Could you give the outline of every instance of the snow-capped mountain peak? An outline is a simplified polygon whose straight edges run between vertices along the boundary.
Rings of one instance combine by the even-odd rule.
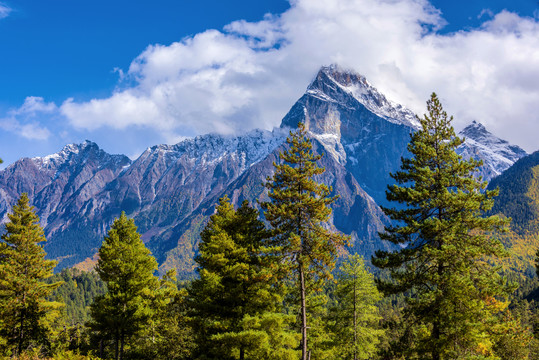
[[[39,168],[53,170],[57,169],[65,164],[73,162],[75,158],[82,157],[86,159],[90,156],[100,158],[102,163],[110,163],[115,165],[128,166],[131,164],[131,160],[123,155],[112,155],[107,153],[103,150],[94,142],[87,140],[79,144],[74,143],[65,145],[59,152],[41,157],[36,157],[29,159]]]
[[[326,92],[328,83],[333,83],[340,89],[351,96],[370,111],[384,119],[390,122],[409,126],[413,128],[418,129],[420,125],[414,113],[409,109],[388,99],[367,81],[366,77],[352,70],[347,70],[335,64],[322,67],[316,77],[307,89],[307,93],[329,100],[340,101],[339,97],[335,98]],[[322,86],[321,82],[325,82]]]
[[[465,142],[458,148],[458,153],[467,159],[471,157],[476,158],[483,159],[484,164],[482,172],[483,178],[488,179],[501,174],[505,170],[515,163],[519,159],[527,155],[526,151],[516,145],[512,145],[508,141],[498,138],[487,130],[484,125],[474,120],[472,123],[459,132],[459,136],[464,138]]]
[[[145,160],[149,157],[157,157],[162,158],[169,167],[173,162],[182,161],[188,161],[194,165],[201,166],[211,165],[222,160],[225,156],[231,156],[239,159],[241,168],[243,170],[261,160],[277,147],[283,143],[288,133],[283,129],[275,129],[273,132],[265,130],[255,129],[243,135],[235,136],[229,135],[207,134],[183,140],[175,145],[157,145],[147,149],[137,161],[141,161]]]
[[[42,157],[35,157],[31,159],[37,166],[44,167],[57,166],[69,160],[73,156],[75,156],[82,152],[88,148],[94,148],[99,151],[99,148],[97,144],[88,140],[86,140],[79,144],[74,143],[65,145],[59,152]]]
[[[343,69],[335,64],[321,68],[303,95],[282,120],[281,127],[295,128],[299,122],[304,123],[311,136],[322,144],[324,152],[351,171],[364,189],[377,201],[384,201],[386,185],[391,181],[388,174],[399,166],[401,157],[405,154],[411,132],[418,128],[418,123],[413,113],[405,108],[390,101],[367,81],[365,77],[353,71]]]
[[[334,65],[321,68],[303,96],[296,102],[282,121],[281,128],[273,131],[255,130],[242,135],[228,136],[209,134],[182,141],[174,145],[157,145],[149,148],[133,162],[123,155],[109,155],[91,141],[67,145],[58,153],[43,157],[21,159],[0,172],[0,219],[5,216],[22,191],[27,193],[38,211],[48,239],[47,252],[50,257],[59,259],[61,267],[71,266],[94,255],[112,221],[124,211],[136,221],[139,233],[157,257],[163,269],[176,267],[185,275],[190,275],[195,267],[193,260],[200,232],[220,197],[226,195],[237,205],[246,200],[253,204],[265,197],[264,181],[274,172],[273,163],[279,161],[279,147],[283,146],[289,130],[301,122],[305,124],[313,141],[313,151],[324,154],[320,164],[327,170],[318,178],[340,195],[334,207],[333,225],[339,230],[352,235],[354,250],[369,258],[377,249],[389,249],[376,235],[388,223],[378,205],[388,205],[384,192],[393,180],[389,175],[400,168],[402,158],[410,157],[407,148],[411,133],[417,129],[416,119],[411,111],[390,101],[357,73]],[[458,151],[465,156],[483,160],[485,164],[480,170],[485,180],[496,175],[526,152],[492,135],[480,123],[473,123],[460,133],[467,139]]]

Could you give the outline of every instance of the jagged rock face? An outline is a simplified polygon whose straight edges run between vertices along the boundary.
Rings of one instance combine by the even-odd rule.
[[[201,205],[207,198],[214,198],[220,194],[236,179],[255,163],[263,159],[283,142],[286,137],[286,132],[278,130],[272,132],[256,130],[244,136],[236,137],[225,137],[214,135],[207,135],[184,141],[174,146],[163,145],[150,148],[137,159],[130,168],[114,184],[111,194],[114,194],[113,203],[120,204],[120,208],[129,210],[129,215],[134,217],[143,238],[159,257],[176,246],[180,235],[176,229],[189,217],[196,216],[201,213]]]
[[[473,158],[483,160],[483,164],[478,171],[478,175],[482,176],[484,180],[489,181],[493,178],[501,174],[518,160],[528,154],[518,146],[509,144],[506,140],[500,139],[492,134],[480,123],[473,121],[472,123],[459,132],[459,136],[465,138],[465,142],[459,147],[457,152],[466,159]]]
[[[94,143],[87,141],[79,145],[68,145],[58,153],[42,158],[22,159],[0,172],[0,186],[3,192],[1,214],[5,218],[8,204],[14,203],[23,192],[27,192],[33,203],[39,211],[42,225],[52,231],[56,231],[55,219],[61,218],[64,214],[72,215],[71,209],[80,209],[97,194],[101,192],[109,183],[120,175],[131,164],[131,160],[123,155],[110,155],[102,150]]]
[[[67,145],[59,153],[41,158],[23,158],[0,172],[0,216],[6,221],[7,213],[23,192],[27,192],[41,219],[41,224],[44,228],[48,238],[53,239],[45,245],[46,250],[52,258],[65,257],[69,264],[68,258],[78,258],[75,253],[80,247],[86,235],[82,233],[64,240],[62,233],[66,231],[75,235],[74,229],[82,229],[79,227],[93,217],[92,208],[97,205],[95,197],[103,191],[109,183],[115,179],[132,163],[128,157],[121,155],[111,155],[99,149],[95,143],[87,141],[79,145]]]
[[[419,127],[418,123],[413,113],[401,106],[393,103],[369,84],[364,77],[349,71],[344,71],[335,66],[322,68],[308,88],[306,93],[292,108],[282,121],[281,127],[296,127],[298,122],[303,122],[306,126],[324,146],[325,151],[336,159],[352,173],[359,183],[378,204],[385,204],[385,192],[387,185],[392,182],[389,174],[400,168],[401,157],[407,155],[406,146],[410,139],[410,133]]]
[[[230,137],[207,135],[187,140],[173,146],[161,145],[149,148],[133,163],[125,156],[108,155],[91,142],[78,145],[68,145],[60,153],[42,158],[22,159],[0,173],[0,206],[4,217],[21,192],[28,192],[32,202],[36,207],[49,240],[45,247],[50,257],[60,259],[59,268],[74,265],[95,253],[114,218],[119,216],[122,210],[133,217],[144,240],[156,249],[172,250],[161,246],[160,242],[167,233],[195,211],[203,200],[218,194],[254,163],[260,161],[284,141],[288,132],[279,129],[273,132],[255,130],[244,136]]]
[[[171,196],[189,196],[192,203],[185,205],[187,211],[191,211],[199,205],[200,199],[213,192],[219,192],[224,186],[237,177],[255,162],[261,160],[270,152],[284,141],[286,134],[282,131],[271,132],[256,130],[246,135],[238,137],[224,137],[216,135],[207,135],[187,140],[173,146],[163,145],[155,146],[146,150],[118,180],[115,185],[115,200],[125,205],[132,212],[140,210],[144,211],[149,206]]]
[[[324,156],[318,164],[327,170],[317,180],[331,186],[333,191],[332,195],[340,195],[332,206],[333,210],[331,222],[336,229],[352,236],[349,251],[359,253],[369,260],[376,250],[392,248],[390,244],[384,243],[379,239],[378,232],[383,231],[384,226],[389,224],[389,220],[374,201],[361,187],[350,172],[331,156]],[[172,267],[194,269],[193,255],[198,245],[199,237],[195,236],[200,230],[203,220],[212,214],[219,198],[226,194],[237,207],[246,199],[253,206],[259,208],[259,203],[268,200],[264,185],[267,178],[273,175],[273,162],[279,162],[279,152],[285,149],[284,145],[276,149],[261,161],[248,168],[244,173],[220,192],[209,197],[187,218],[176,227],[168,230],[157,244],[160,248],[157,252],[164,255],[160,262]],[[314,138],[313,143],[313,150],[317,153],[323,152],[323,145]],[[182,252],[177,251],[178,246],[182,248]]]
[[[341,195],[333,207],[332,225],[352,237],[352,251],[360,253],[369,259],[376,249],[386,249],[390,246],[380,241],[378,234],[389,221],[377,205],[385,202],[385,188],[392,181],[388,174],[399,169],[401,156],[407,156],[406,147],[412,133],[419,126],[412,112],[388,100],[358,74],[331,66],[322,68],[305,93],[283,119],[281,127],[272,132],[256,130],[241,136],[204,135],[172,145],[160,145],[149,148],[133,162],[123,155],[108,155],[91,142],[67,146],[57,154],[42,158],[22,159],[0,172],[0,215],[6,218],[6,213],[23,191],[27,192],[37,209],[48,240],[46,247],[49,257],[61,260],[57,269],[76,264],[94,255],[114,218],[124,211],[134,219],[143,238],[164,269],[176,266],[183,277],[192,275],[200,232],[220,197],[226,194],[238,205],[245,199],[257,207],[257,201],[267,200],[264,185],[265,179],[273,174],[273,162],[279,162],[278,152],[284,149],[288,128],[294,128],[300,121],[305,123],[312,137],[315,151],[326,154],[320,163],[327,171],[318,179],[331,186],[335,194]],[[463,132],[467,139],[461,154],[483,158],[494,174],[504,167],[503,163],[520,156],[520,149],[495,138],[478,125]]]
[[[412,111],[392,102],[370,85],[364,77],[351,71],[346,71],[334,65],[321,69],[305,93],[284,118],[280,127],[296,127],[298,122],[303,122],[319,141],[323,142],[325,152],[334,157],[351,172],[367,193],[373,197],[378,204],[386,205],[385,191],[388,184],[394,183],[389,174],[399,170],[401,163],[401,158],[410,156],[406,149],[412,132],[419,129],[420,125]],[[488,181],[501,173],[517,160],[527,154],[524,150],[492,135],[481,124],[474,122],[460,133],[466,140],[456,151],[465,158],[471,157],[483,161],[484,165],[479,169],[478,174]]]

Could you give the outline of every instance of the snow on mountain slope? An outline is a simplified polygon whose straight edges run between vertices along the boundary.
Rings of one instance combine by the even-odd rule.
[[[44,247],[50,258],[62,258],[62,267],[74,264],[82,257],[93,255],[93,248],[100,243],[100,239],[95,238],[95,233],[99,233],[108,223],[109,219],[98,225],[92,222],[95,200],[131,163],[130,159],[123,155],[111,155],[102,150],[93,142],[87,141],[81,144],[68,144],[58,153],[43,157],[27,158],[20,159],[0,172],[0,215],[5,222],[8,212],[23,192],[28,193],[31,203],[35,206],[48,240]],[[89,221],[93,223],[86,230],[83,225]],[[62,236],[66,231],[70,236]]]
[[[418,129],[420,125],[413,112],[403,106],[388,99],[367,81],[365,77],[351,70],[346,70],[334,64],[326,67],[322,67],[320,71],[325,73],[335,84],[350,95],[374,114],[390,122],[409,126],[413,128]],[[320,90],[313,84],[307,89],[307,93],[316,94],[320,94]]]
[[[361,186],[380,204],[386,204],[385,194],[386,186],[394,181],[388,176],[400,168],[401,158],[409,156],[406,149],[411,133],[420,129],[420,124],[413,112],[389,100],[368,82],[365,77],[351,70],[344,70],[336,65],[322,67],[307,89],[306,93],[296,103],[282,121],[281,127],[295,127],[298,122],[303,122],[314,137],[322,143],[326,152],[342,164],[354,175]],[[487,181],[499,174],[517,159],[526,154],[522,149],[492,135],[479,123],[465,129],[461,135],[468,139],[457,151],[466,157],[472,156],[484,163],[478,173]]]
[[[241,167],[243,170],[255,163],[261,160],[283,142],[287,135],[287,132],[277,128],[273,132],[256,129],[246,134],[238,136],[225,136],[214,134],[210,134],[198,136],[192,139],[186,139],[175,145],[160,145],[149,148],[143,153],[142,158],[146,157],[155,152],[161,152],[170,161],[176,161],[180,158],[184,157],[194,164],[198,166],[210,165],[221,160],[228,155],[235,157],[241,162]]]
[[[48,215],[62,203],[66,203],[75,199],[89,198],[100,192],[105,185],[123,171],[131,164],[131,160],[123,155],[111,155],[102,150],[94,142],[86,141],[80,144],[69,144],[57,153],[42,157],[24,158],[10,165],[0,172],[0,186],[4,192],[0,199],[0,203],[5,204],[0,207],[0,216],[5,216],[8,204],[12,204],[18,198],[22,192],[27,192],[36,205],[41,201],[47,202],[46,207],[50,210],[41,213],[42,223],[47,224]]]
[[[479,174],[487,181],[500,174],[511,166],[519,159],[528,154],[521,148],[495,136],[491,133],[479,122],[473,121],[472,123],[459,132],[459,136],[465,138],[465,142],[456,151],[466,159],[473,158],[483,161],[483,165],[480,169]]]
[[[385,203],[385,188],[391,181],[389,173],[399,169],[401,156],[406,155],[406,145],[410,139],[410,133],[416,129],[418,125],[412,112],[399,105],[394,104],[367,82],[363,76],[352,71],[344,70],[335,65],[322,67],[307,89],[306,93],[296,103],[282,121],[281,127],[296,127],[298,122],[303,122],[314,137],[323,144],[325,152],[334,158],[351,172],[364,190],[379,204]]]
[[[314,147],[318,153],[325,153],[322,163],[328,171],[320,178],[341,195],[334,205],[333,226],[353,236],[353,250],[369,258],[375,250],[385,247],[376,234],[387,222],[378,205],[386,205],[385,189],[392,181],[389,174],[399,169],[402,156],[409,156],[406,149],[411,134],[419,125],[412,112],[388,99],[357,73],[334,66],[322,67],[305,92],[283,119],[280,128],[273,131],[255,130],[240,136],[203,135],[172,145],[157,145],[149,148],[133,162],[123,155],[109,155],[91,142],[68,145],[58,153],[44,157],[20,160],[0,172],[0,216],[4,216],[22,192],[27,192],[38,211],[48,239],[46,250],[50,256],[60,260],[59,268],[70,266],[94,255],[113,219],[123,211],[134,218],[142,237],[163,266],[178,266],[183,274],[191,275],[200,231],[220,196],[227,194],[236,203],[247,200],[254,204],[264,193],[264,180],[273,173],[273,161],[277,162],[289,129],[303,121],[313,138]],[[467,139],[458,151],[466,157],[472,156],[486,162],[481,173],[486,180],[498,174],[526,152],[495,137],[475,122],[460,133]]]

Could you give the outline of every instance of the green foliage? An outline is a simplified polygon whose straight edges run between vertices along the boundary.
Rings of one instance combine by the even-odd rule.
[[[52,276],[51,278],[47,279],[47,283],[61,282],[62,284],[52,292],[48,299],[65,303],[64,316],[68,325],[83,324],[90,319],[90,306],[94,301],[97,296],[105,294],[106,290],[105,283],[100,279],[98,274],[94,271],[87,272],[73,268],[69,269],[64,269],[59,273]]]
[[[55,321],[62,304],[55,302],[47,301],[46,298],[59,286],[61,282],[47,283],[44,280],[51,276],[57,262],[45,259],[45,252],[40,244],[46,240],[33,206],[29,205],[28,195],[24,192],[8,216],[9,220],[5,225],[6,231],[0,243],[0,336],[4,354],[17,355],[28,349],[37,348],[46,344],[51,322]]]
[[[494,204],[488,214],[496,214],[511,219],[510,231],[499,236],[501,240],[510,253],[510,258],[496,262],[502,265],[505,270],[515,271],[529,277],[534,276],[537,262],[537,250],[539,246],[539,152],[536,152],[519,160],[502,174],[491,181],[488,186],[488,190],[499,188],[499,195],[494,200]]]
[[[328,308],[330,301],[331,290],[325,285],[323,291],[319,291],[309,293],[306,300],[306,308],[308,328],[307,341],[309,345],[308,354],[308,358],[324,360],[336,359],[336,355],[333,334],[328,328]]]
[[[130,353],[130,358],[135,359],[163,359],[172,360],[191,359],[191,354],[194,348],[194,339],[192,330],[188,323],[189,320],[187,316],[188,309],[186,301],[187,291],[184,289],[179,290],[175,283],[174,271],[170,270],[160,281],[159,288],[154,290],[151,299],[151,307],[154,312],[147,325],[144,329],[137,334],[137,339]]]
[[[273,177],[267,179],[266,185],[270,202],[261,203],[266,218],[274,230],[273,238],[283,257],[282,264],[288,274],[295,278],[299,301],[301,314],[302,344],[302,360],[308,357],[307,334],[307,299],[310,293],[321,289],[321,280],[331,278],[331,272],[334,268],[337,251],[348,242],[348,237],[328,229],[327,225],[331,212],[329,205],[335,201],[336,197],[330,197],[331,189],[317,182],[314,177],[322,174],[326,169],[317,166],[316,162],[321,159],[321,155],[312,154],[312,145],[304,125],[300,123],[296,132],[290,132],[287,142],[289,149],[279,154],[284,163],[278,165],[274,163],[275,172]]]
[[[502,214],[511,219],[511,228],[519,235],[524,235],[529,232],[537,233],[539,229],[539,151],[519,160],[511,167],[501,175],[493,179],[488,186],[489,189],[500,189],[499,195],[495,200],[492,208],[489,214]]]
[[[192,332],[187,322],[186,289],[178,290],[175,281],[173,271],[169,271],[159,282],[159,286],[147,293],[153,316],[149,318],[144,327],[134,335],[126,346],[126,357],[133,359],[189,359],[194,344]],[[51,339],[51,351],[55,357],[72,352],[79,354],[99,353],[100,343],[103,339],[102,333],[92,333],[81,320],[89,316],[89,308],[84,305],[92,302],[94,298],[106,292],[105,283],[101,281],[96,272],[83,272],[76,269],[64,269],[60,274],[56,274],[53,278],[65,280],[63,284],[52,294],[51,298],[61,297],[67,299],[64,317],[57,327],[56,333]],[[104,349],[103,355],[107,354],[107,341],[103,341]]]
[[[401,246],[400,250],[393,252],[378,251],[373,259],[373,265],[391,270],[393,282],[380,282],[381,288],[388,293],[411,291],[405,314],[418,325],[413,332],[419,340],[414,350],[421,358],[448,359],[480,357],[492,358],[492,342],[487,331],[494,313],[500,311],[498,298],[505,296],[509,289],[493,267],[485,261],[486,257],[498,258],[506,255],[502,244],[489,233],[503,230],[507,222],[495,216],[483,217],[483,213],[490,208],[497,191],[482,191],[487,184],[478,181],[473,175],[480,163],[472,159],[464,161],[454,150],[464,141],[455,136],[454,130],[436,95],[432,94],[427,106],[429,114],[420,119],[422,129],[412,134],[408,149],[413,157],[402,160],[401,170],[392,175],[397,184],[388,188],[387,199],[403,205],[396,208],[384,208],[384,212],[393,220],[395,225],[387,227],[381,238]]]
[[[333,340],[335,351],[340,359],[371,359],[376,352],[384,332],[380,327],[381,317],[376,303],[381,300],[382,296],[377,290],[373,275],[368,272],[360,255],[350,255],[339,269],[336,288],[334,294],[335,302],[330,311],[330,328],[333,334]]]
[[[493,335],[494,343],[493,349],[495,353],[501,360],[528,359],[530,354],[530,347],[533,337],[532,329],[530,321],[531,313],[526,301],[520,303],[512,309],[506,309],[498,315],[498,320],[490,330]]]
[[[90,318],[90,306],[96,297],[102,295],[106,292],[106,287],[104,282],[100,280],[98,274],[94,271],[86,272],[73,268],[71,269],[64,269],[59,273],[52,276],[47,282],[56,282],[61,280],[62,284],[52,292],[52,294],[47,299],[65,303],[64,309],[62,309],[60,317],[54,324],[53,331],[50,338],[51,346],[51,352],[55,358],[64,358],[62,354],[69,356],[74,352],[85,354],[91,349],[91,345],[90,330],[84,325]]]
[[[190,304],[193,310],[193,328],[196,333],[198,359],[253,359],[271,344],[278,340],[284,347],[288,346],[291,337],[285,333],[289,318],[279,313],[282,300],[273,275],[278,260],[268,247],[268,234],[263,223],[258,218],[258,212],[245,202],[236,212],[226,196],[220,200],[214,214],[201,234],[199,254],[196,258],[200,278],[193,281],[189,289]],[[277,350],[289,353],[286,349]]]
[[[218,334],[212,337],[213,340],[221,344],[224,349],[230,349],[225,352],[230,351],[231,358],[237,359],[241,358],[239,343],[243,345],[245,359],[292,360],[297,360],[300,354],[295,349],[299,342],[298,334],[289,329],[289,324],[295,320],[295,316],[272,312],[265,312],[252,316],[248,314],[240,321],[239,328],[242,329],[236,332],[227,332]]]
[[[61,229],[54,234],[54,241],[49,243],[45,244],[45,249],[49,257],[58,259],[57,269],[61,269],[73,266],[83,261],[87,258],[91,258],[95,255],[95,251],[100,245],[102,241],[102,237],[98,236],[95,228],[96,224],[84,223],[82,221],[77,224],[69,227],[65,229]],[[65,256],[65,254],[74,254],[71,256]],[[77,242],[72,240],[77,238]]]
[[[126,217],[124,212],[120,217],[114,221],[99,251],[99,258],[96,271],[107,286],[107,293],[97,297],[91,307],[92,322],[90,324],[91,328],[104,340],[112,339],[114,346],[115,359],[122,359],[124,355],[124,346],[128,338],[144,329],[149,323],[154,311],[151,306],[153,291],[159,287],[159,281],[153,274],[157,269],[157,263],[140,238],[133,220]]]
[[[54,357],[43,357],[39,351],[24,351],[21,355],[9,358],[10,360],[97,360],[97,358],[90,356],[86,356],[78,354],[72,351],[65,351],[59,352],[54,354]]]
[[[186,230],[181,235],[179,239],[176,239],[176,245],[170,250],[165,250],[171,246],[165,244],[155,244],[154,252],[166,253],[165,258],[159,267],[160,274],[170,269],[176,269],[179,278],[184,280],[193,278],[195,273],[196,263],[194,260],[195,254],[195,249],[198,245],[200,238],[200,234],[207,222],[207,218],[201,215],[198,215],[190,220]]]

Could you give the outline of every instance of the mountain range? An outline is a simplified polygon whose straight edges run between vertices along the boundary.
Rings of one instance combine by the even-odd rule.
[[[48,256],[59,261],[58,269],[75,265],[93,257],[114,218],[124,211],[133,218],[144,241],[156,257],[162,271],[175,266],[184,277],[192,275],[195,268],[194,258],[199,240],[199,234],[220,197],[226,194],[237,204],[246,199],[255,206],[266,198],[264,182],[273,172],[273,162],[279,162],[279,152],[283,150],[288,132],[303,121],[309,131],[315,152],[324,154],[321,163],[327,170],[318,180],[328,184],[339,197],[333,206],[332,226],[352,237],[350,251],[359,253],[368,258],[378,249],[391,247],[379,239],[378,234],[389,221],[380,209],[380,205],[386,205],[385,190],[392,180],[389,174],[399,169],[402,156],[406,156],[411,133],[421,126],[413,112],[391,101],[378,91],[362,75],[333,65],[321,68],[303,95],[283,118],[280,127],[272,131],[254,130],[240,136],[204,135],[172,145],[157,145],[149,148],[133,161],[123,155],[109,155],[92,142],[67,145],[58,153],[44,157],[20,159],[0,172],[0,216],[5,223],[10,209],[22,192],[27,192],[39,215],[48,240],[45,246]],[[501,174],[518,160],[528,155],[524,150],[494,136],[481,123],[473,122],[458,134],[466,139],[457,151],[465,158],[473,157],[484,162],[477,175],[488,181]]]

